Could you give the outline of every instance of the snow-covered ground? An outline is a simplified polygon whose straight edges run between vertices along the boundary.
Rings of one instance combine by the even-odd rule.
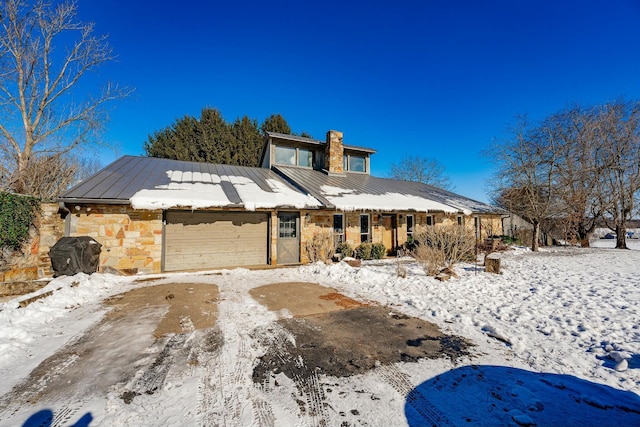
[[[41,425],[124,425],[129,426],[238,425],[288,426],[347,425],[389,426],[418,425],[425,419],[451,425],[552,425],[562,419],[564,425],[640,425],[640,241],[628,241],[632,251],[608,249],[616,242],[598,239],[592,249],[568,248],[544,249],[535,254],[522,247],[502,254],[502,275],[487,274],[472,264],[457,266],[460,278],[441,283],[425,275],[418,265],[410,262],[408,278],[399,278],[394,260],[365,263],[362,268],[352,268],[343,263],[261,271],[233,270],[220,274],[188,273],[160,275],[161,280],[137,282],[136,278],[97,274],[55,279],[36,294],[53,291],[52,295],[20,309],[17,302],[34,294],[0,303],[0,425],[20,425],[30,416]],[[272,313],[249,296],[249,289],[271,283],[305,281],[332,287],[355,299],[390,306],[390,310],[434,322],[446,333],[465,337],[473,343],[472,356],[454,362],[446,358],[382,366],[362,375],[343,378],[317,377],[323,400],[317,412],[301,411],[299,400],[304,398],[293,380],[279,373],[270,384],[258,386],[252,381],[252,369],[266,347],[252,339],[253,330],[272,330],[279,313]],[[155,394],[137,396],[132,402],[123,402],[124,383],[110,383],[96,372],[109,371],[109,362],[96,357],[96,366],[85,366],[74,376],[85,393],[70,400],[63,393],[32,404],[13,404],[2,399],[45,359],[95,326],[108,310],[100,303],[110,296],[138,287],[174,282],[216,284],[220,291],[218,328],[224,345],[213,359],[171,371]],[[139,325],[120,332],[122,342],[135,348],[137,336],[150,333],[143,318]],[[46,416],[54,416],[52,423],[41,423]]]

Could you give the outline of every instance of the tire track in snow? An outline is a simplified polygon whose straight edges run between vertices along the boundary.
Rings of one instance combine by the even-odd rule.
[[[218,425],[223,426],[232,426],[255,425],[269,427],[275,425],[275,417],[270,404],[259,396],[260,391],[253,383],[251,376],[255,356],[252,351],[252,336],[238,332],[255,329],[256,313],[247,313],[245,300],[249,296],[232,289],[221,292],[221,298],[218,304],[219,318],[224,320],[217,322],[224,341],[217,352],[209,356],[204,366],[204,372],[198,388],[198,424],[204,426]]]

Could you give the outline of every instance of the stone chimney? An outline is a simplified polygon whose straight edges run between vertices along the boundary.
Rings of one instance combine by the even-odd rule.
[[[343,157],[344,153],[343,144],[343,133],[338,131],[331,130],[326,133],[325,162],[325,168],[330,173],[336,173],[340,174],[344,173],[343,164]]]

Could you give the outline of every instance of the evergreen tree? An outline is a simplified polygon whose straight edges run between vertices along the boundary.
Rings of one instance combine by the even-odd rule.
[[[285,119],[279,114],[273,114],[265,119],[260,128],[263,133],[270,132],[275,132],[285,134],[291,134],[291,129]]]
[[[212,108],[203,108],[199,120],[188,115],[175,121],[171,126],[155,132],[147,138],[144,147],[147,156],[181,160],[245,166],[259,166],[260,157],[264,143],[264,135],[268,131],[291,134],[291,130],[285,119],[279,114],[270,115],[260,126],[257,121],[246,116],[237,119],[232,123],[226,122],[219,110]]]

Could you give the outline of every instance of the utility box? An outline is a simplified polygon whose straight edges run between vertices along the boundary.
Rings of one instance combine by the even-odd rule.
[[[81,272],[88,274],[95,273],[98,269],[101,250],[102,245],[89,236],[82,236],[78,237],[62,237],[50,250],[49,255],[54,273],[54,277],[58,277],[64,275],[71,276]]]

